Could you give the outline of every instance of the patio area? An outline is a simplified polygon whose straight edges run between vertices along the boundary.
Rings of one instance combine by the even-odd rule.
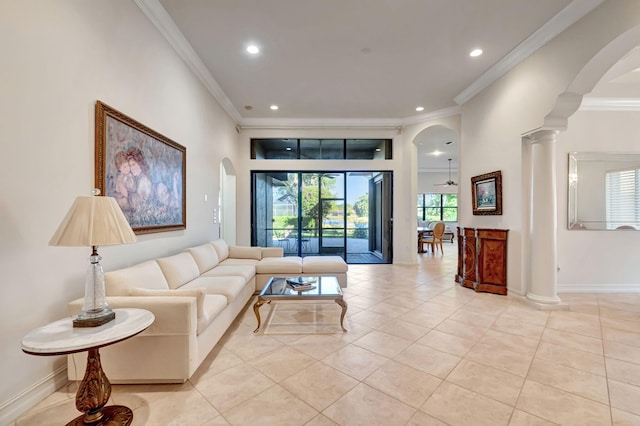
[[[344,238],[323,238],[323,251],[320,250],[319,241],[319,237],[305,237],[299,238],[295,237],[285,238],[284,237],[278,238],[274,237],[271,242],[273,247],[282,247],[284,251],[285,256],[294,256],[298,255],[298,249],[300,246],[302,257],[313,255],[339,255],[344,257]],[[381,258],[369,250],[369,241],[365,238],[347,238],[347,254],[346,262],[354,264],[371,264],[384,263]]]

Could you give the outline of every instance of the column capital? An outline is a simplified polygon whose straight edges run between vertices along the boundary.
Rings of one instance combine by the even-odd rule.
[[[533,144],[547,141],[550,142],[555,142],[557,139],[557,135],[559,134],[559,130],[553,129],[537,129],[523,135],[523,139]]]

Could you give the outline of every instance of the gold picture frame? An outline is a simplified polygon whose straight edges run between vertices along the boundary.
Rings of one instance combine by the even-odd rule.
[[[502,182],[501,171],[497,171],[477,176],[471,178],[472,190],[473,215],[502,215]]]
[[[135,233],[142,234],[186,229],[186,148],[98,100],[95,109],[95,186],[100,190],[102,195],[114,197],[117,201]]]

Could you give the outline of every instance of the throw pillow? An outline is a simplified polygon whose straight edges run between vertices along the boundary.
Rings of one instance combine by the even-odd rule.
[[[206,293],[206,289],[202,288],[181,289],[169,290],[162,290],[139,288],[134,288],[130,290],[130,296],[168,296],[191,297],[195,297],[197,304],[197,318],[202,318],[204,306],[204,301]]]

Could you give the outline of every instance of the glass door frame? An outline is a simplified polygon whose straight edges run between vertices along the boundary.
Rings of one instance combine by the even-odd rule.
[[[290,217],[289,221],[297,223],[296,229],[291,231],[291,236],[281,237],[287,244],[281,243],[285,250],[285,255],[339,255],[349,263],[392,263],[392,228],[393,196],[392,192],[393,172],[388,170],[379,171],[375,170],[352,171],[348,170],[295,170],[289,171],[267,170],[251,170],[251,237],[252,245],[269,246],[277,246],[280,239],[276,237],[273,225],[276,221],[273,192],[267,193],[262,192],[276,187],[260,177],[259,174],[284,182],[281,178],[286,176],[289,183],[291,174],[296,175],[295,195],[297,207],[296,218]],[[363,213],[356,213],[354,200],[347,202],[349,195],[353,198],[354,194],[348,194],[350,173],[354,176],[370,174],[367,178],[371,181],[384,177],[386,190],[383,195],[384,215],[384,224],[372,224],[371,219],[373,213],[370,208],[365,222],[356,220]],[[304,217],[302,197],[304,190],[303,175],[314,175],[318,176],[316,193],[310,202],[315,204],[317,210],[314,216]],[[383,251],[376,254],[379,260],[350,262],[349,255],[356,259],[360,255],[372,256],[372,239],[375,235],[370,234],[379,227],[383,228]],[[325,194],[321,182],[323,175],[342,175],[340,194]],[[329,227],[325,227],[325,206],[334,201],[343,203],[339,216],[339,224],[330,223]],[[326,230],[335,230],[342,238],[342,246],[335,250],[322,250]],[[369,207],[374,196],[370,186],[361,196],[367,195],[369,201]],[[358,240],[350,241],[350,232],[353,238],[364,238],[369,242]],[[366,242],[363,253],[358,246]],[[259,179],[264,188],[257,189]],[[256,196],[262,200],[258,207]],[[349,227],[350,219],[355,222]],[[330,225],[339,225],[338,229]]]

